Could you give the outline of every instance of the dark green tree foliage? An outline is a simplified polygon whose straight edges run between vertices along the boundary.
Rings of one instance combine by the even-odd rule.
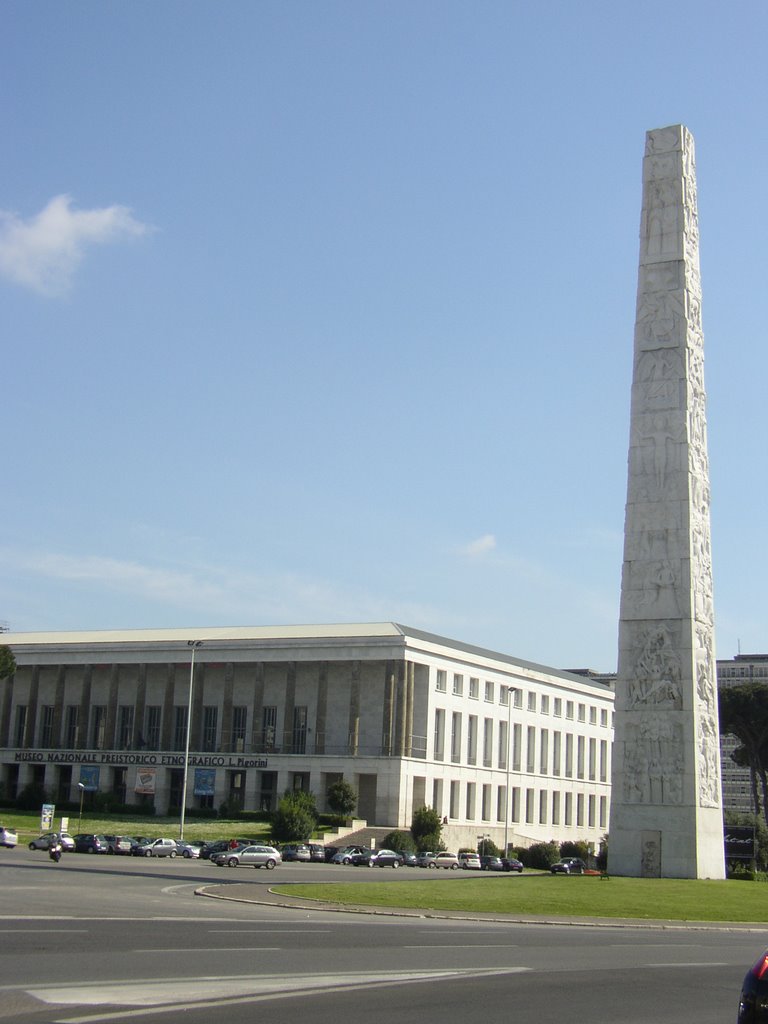
[[[16,662],[11,648],[6,645],[0,645],[0,680],[7,678],[14,674],[16,670]]]
[[[442,829],[442,822],[440,816],[433,808],[423,807],[414,812],[411,825],[411,833],[417,851],[439,851],[442,847],[441,833]]]
[[[548,870],[552,864],[560,859],[560,847],[558,843],[554,841],[546,843],[540,843],[534,844],[528,848],[520,851],[520,858],[525,866],[542,870]]]
[[[289,790],[284,794],[272,816],[271,825],[272,839],[278,843],[305,842],[310,838],[316,826],[318,818],[314,795],[306,792]]]
[[[344,780],[339,780],[330,785],[327,791],[327,801],[328,805],[333,812],[343,817],[348,817],[353,814],[356,807],[358,794],[352,785]]]
[[[394,830],[385,837],[381,843],[381,848],[410,852],[417,852],[412,834],[401,830]]]
[[[768,684],[751,682],[719,690],[720,733],[734,735],[742,744],[732,755],[736,763],[750,768],[753,782],[753,798],[756,808],[768,823]]]

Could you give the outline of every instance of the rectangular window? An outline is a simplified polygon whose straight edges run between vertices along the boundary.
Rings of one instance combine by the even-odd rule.
[[[520,771],[522,762],[522,728],[520,723],[514,723],[512,733],[512,769],[515,771]]]
[[[590,706],[589,711],[589,717],[590,725],[597,725],[597,708],[594,706]]]
[[[40,731],[40,746],[44,748],[51,748],[53,740],[53,730],[54,712],[55,710],[53,706],[43,706],[41,710]]]
[[[94,706],[92,710],[91,720],[92,722],[91,747],[96,750],[104,749],[106,725],[106,706]]]
[[[586,722],[586,709],[585,704],[579,703],[578,708],[578,721],[582,723]]]
[[[452,713],[451,734],[451,759],[453,763],[459,763],[461,759],[462,721],[462,715],[457,712]],[[453,818],[459,815],[452,815]]]
[[[436,709],[434,721],[434,759],[442,761],[444,758],[444,743],[445,721],[445,713],[444,709]]]
[[[202,747],[203,751],[208,752],[216,751],[217,747],[217,728],[218,710],[217,706],[203,706],[203,728]]]
[[[485,702],[494,702],[494,683],[491,681],[485,681]]]
[[[25,743],[25,734],[27,718],[27,705],[18,705],[16,709],[15,736],[15,745],[21,748]]]
[[[577,778],[583,780],[585,776],[585,737],[580,735],[577,738]]]
[[[147,748],[151,750],[157,750],[160,748],[161,730],[161,706],[148,706],[146,709],[146,736],[145,740]]]
[[[436,690],[439,692],[447,692],[447,674],[445,670],[438,669],[436,673]]]
[[[449,816],[457,820],[460,816],[459,802],[460,798],[460,783],[456,780],[452,780],[450,784],[449,811]]]
[[[552,791],[552,825],[560,825],[560,793],[557,791]]]
[[[188,709],[187,705],[178,705],[174,707],[173,751],[182,751],[186,749],[187,726],[188,716]]]
[[[79,721],[79,706],[75,705],[68,705],[66,709],[65,732],[65,744],[67,748],[72,749],[78,747],[79,733],[78,725]]]
[[[595,738],[589,738],[588,776],[591,781],[596,781],[596,767],[597,755],[596,750],[597,746]]]
[[[496,817],[498,822],[506,822],[507,798],[507,790],[506,786],[499,786],[497,792],[497,813]]]
[[[565,776],[569,778],[573,777],[573,734],[567,733],[565,739],[566,739],[565,752]]]
[[[548,695],[541,695],[541,713],[545,715],[549,715],[550,705],[550,699]]]
[[[608,748],[607,741],[601,739],[600,744],[600,782],[607,782],[607,772]]]
[[[307,727],[308,723],[306,706],[295,706],[293,712],[292,745],[292,750],[294,754],[306,754]]]
[[[479,699],[479,678],[471,677],[469,681],[469,697],[472,699]]]
[[[499,723],[498,744],[498,768],[505,771],[507,767],[508,751],[508,721],[502,721]]]
[[[232,732],[230,748],[232,751],[242,753],[245,749],[247,730],[247,706],[234,706],[232,718]]]
[[[548,795],[546,790],[541,790],[539,793],[539,824],[547,824],[547,799]]]
[[[463,696],[463,675],[459,674],[454,674],[453,679],[453,694],[459,696]]]
[[[602,829],[606,828],[607,824],[607,799],[604,795],[599,798],[599,827]]]
[[[483,767],[492,767],[493,733],[493,721],[489,718],[484,718],[484,725],[483,758]]]
[[[123,750],[127,750],[133,748],[134,710],[134,706],[130,705],[121,705],[118,709],[118,749]]]
[[[491,815],[491,785],[485,783],[482,787],[482,808],[481,812],[483,821],[490,821]]]
[[[572,825],[572,792],[565,792],[565,819],[564,823],[567,827]]]
[[[554,717],[562,717],[562,698],[554,698]]]
[[[600,712],[600,723],[601,727],[607,727],[608,723],[608,713],[607,709],[603,708]]]
[[[530,789],[526,789],[526,803],[525,820],[527,824],[532,824],[534,821],[534,808],[535,790],[528,788]]]
[[[513,704],[514,708],[518,709],[522,709],[523,703],[523,691],[516,687],[513,691],[514,695],[514,699]]]
[[[576,823],[578,827],[583,827],[584,823],[584,794],[580,793],[577,796],[577,806]]]
[[[593,828],[595,827],[595,809],[596,811],[595,803],[596,803],[594,795],[590,794],[588,797],[588,827]]]
[[[468,737],[467,760],[469,765],[475,765],[477,761],[477,742],[478,718],[474,715],[470,715],[468,721]]]
[[[466,818],[470,821],[475,819],[476,783],[467,783],[466,794]]]
[[[574,701],[566,701],[566,718],[572,720],[574,716]]]
[[[272,752],[276,750],[277,736],[277,706],[264,706],[262,713],[262,747],[265,752]]]
[[[442,809],[443,799],[443,779],[434,779],[432,789],[432,805],[434,810],[442,817],[443,813]]]
[[[553,736],[552,774],[558,777],[561,773],[561,731],[554,731]]]
[[[512,797],[511,820],[514,822],[520,822],[520,809],[521,791],[519,787],[512,787]]]
[[[527,749],[526,768],[527,772],[532,773],[535,771],[536,756],[536,731],[535,727],[528,726],[527,731]]]
[[[547,729],[542,729],[540,733],[540,755],[539,759],[540,765],[540,774],[544,775],[548,774],[549,745],[549,733]]]
[[[503,706],[508,706],[509,704],[510,688],[505,686],[501,686],[499,693],[499,703]]]
[[[533,690],[528,693],[528,711],[535,712],[537,704],[536,694]]]

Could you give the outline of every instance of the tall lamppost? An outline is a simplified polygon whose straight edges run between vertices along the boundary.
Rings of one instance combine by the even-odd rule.
[[[183,780],[181,801],[179,838],[183,841],[184,835],[185,810],[188,780],[189,756],[191,729],[194,671],[196,650],[203,645],[203,641],[188,641],[188,645],[191,649],[191,658],[188,699]]]
[[[78,829],[78,833],[82,833],[82,821],[83,803],[85,788],[84,784],[78,781],[77,786],[80,792],[79,816]]]
[[[506,789],[505,812],[504,837],[504,845],[503,856],[507,857],[509,823],[511,811],[510,772],[511,768],[511,714],[513,699],[513,695],[517,689],[513,687],[506,687],[507,703],[508,712],[507,731],[506,772]]]

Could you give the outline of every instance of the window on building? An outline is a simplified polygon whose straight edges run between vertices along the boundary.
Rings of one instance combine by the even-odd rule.
[[[443,814],[442,808],[443,804],[443,779],[433,779],[432,807],[441,817]]]
[[[548,794],[546,790],[541,790],[539,793],[539,824],[547,824],[547,810]]]
[[[597,746],[595,738],[589,738],[588,776],[591,781],[596,781],[596,767],[597,755],[596,748]]]
[[[307,731],[308,719],[306,706],[295,706],[293,712],[292,747],[293,754],[306,754]]]
[[[599,801],[599,826],[602,830],[607,827],[607,798],[604,796],[600,796]]]
[[[600,711],[600,723],[601,727],[607,727],[608,723],[608,713],[607,709],[603,708]]]
[[[449,809],[449,816],[457,820],[460,816],[460,783],[456,780],[452,780],[450,784]]]
[[[512,797],[511,818],[512,822],[518,823],[520,820],[520,814],[521,792],[520,787],[512,787]]]
[[[588,819],[587,823],[589,828],[594,828],[596,823],[595,818],[596,802],[594,794],[590,794],[588,797]]]
[[[130,705],[120,705],[118,709],[118,749],[123,750],[132,749],[133,745],[134,713],[134,706]]]
[[[552,825],[560,825],[560,793],[557,791],[553,791],[552,794],[551,806],[552,810]]]
[[[514,723],[512,731],[512,769],[515,771],[520,771],[522,762],[522,728],[520,723]]]
[[[466,818],[469,820],[475,820],[476,783],[472,782],[469,783],[467,783],[466,792]]]
[[[570,720],[574,719],[574,702],[570,700],[566,702],[566,718]]]
[[[508,721],[502,721],[499,723],[498,742],[498,768],[502,770],[506,770],[508,761],[509,744]]]
[[[203,726],[202,747],[203,751],[212,752],[217,750],[217,733],[218,707],[214,705],[208,705],[203,707]]]
[[[606,782],[608,769],[607,765],[608,753],[608,745],[606,740],[600,740],[600,761],[599,776],[601,782]]]
[[[447,674],[445,670],[438,669],[436,673],[436,690],[440,692],[447,692]]]
[[[510,688],[506,686],[501,686],[499,692],[499,703],[503,706],[509,706]]]
[[[459,696],[463,696],[463,690],[464,686],[463,675],[459,674],[454,674],[453,679],[453,694]]]
[[[483,784],[482,789],[482,802],[481,815],[483,821],[491,821],[491,784]]]
[[[477,742],[478,718],[474,715],[470,715],[468,719],[468,735],[467,760],[469,765],[475,765],[477,762]]]
[[[523,691],[516,687],[513,691],[513,704],[514,708],[518,709],[522,709],[523,703]]]
[[[528,825],[534,823],[534,811],[535,791],[529,787],[526,791],[526,798],[525,821]]]
[[[567,732],[565,739],[565,776],[570,778],[573,777],[573,735]]]
[[[178,751],[186,750],[187,725],[188,717],[188,708],[186,704],[174,706],[173,750]]]
[[[576,815],[576,823],[578,827],[584,827],[584,794],[580,793],[577,795],[576,808],[577,806]]]
[[[507,813],[507,790],[506,786],[499,786],[497,792],[497,797],[496,820],[499,822],[505,822]]]
[[[494,702],[494,682],[486,680],[485,685],[485,702]]]
[[[436,709],[434,721],[434,759],[442,761],[444,758],[445,709]]]
[[[585,776],[585,737],[580,735],[577,738],[577,778],[583,780]]]
[[[453,763],[459,763],[461,759],[462,725],[462,715],[455,711],[452,715],[451,728],[451,759]],[[456,818],[459,815],[451,815]]]
[[[234,706],[232,716],[232,731],[230,749],[235,752],[242,753],[245,749],[247,731],[247,706]]]
[[[589,711],[589,717],[590,725],[597,725],[597,708],[594,706],[590,706]]]
[[[544,694],[541,697],[541,714],[548,715],[550,710],[550,699],[548,695]]]
[[[528,693],[528,711],[535,712],[537,707],[537,696],[534,690]]]
[[[493,735],[493,720],[485,717],[484,722],[483,762],[483,767],[492,767]]]
[[[565,808],[564,823],[567,827],[573,825],[572,816],[572,793],[566,791],[565,796]]]
[[[540,768],[540,774],[544,775],[548,774],[549,745],[549,731],[543,728],[540,732],[540,754],[539,758]]]
[[[78,724],[79,722],[79,705],[69,705],[66,707],[65,728],[65,744],[68,749],[73,749],[78,746],[79,734]]]
[[[55,709],[54,706],[44,706],[41,708],[40,731],[40,740],[39,745],[44,748],[50,748],[53,744],[53,726]]]
[[[578,708],[578,721],[582,723],[586,723],[586,705],[579,703]]]
[[[15,734],[15,746],[20,747],[25,746],[25,735],[27,719],[27,705],[18,705],[16,709]]]
[[[536,731],[535,727],[529,726],[527,729],[527,749],[526,768],[527,772],[532,773],[535,771],[536,757]]]
[[[99,750],[104,749],[106,729],[106,706],[93,706],[91,713],[91,742],[90,746],[95,750]]]
[[[262,713],[262,747],[265,752],[271,752],[275,751],[277,743],[277,706],[264,706]]]
[[[145,742],[148,749],[152,750],[156,750],[160,749],[161,742],[161,728],[162,710],[160,706],[148,706],[146,709]]]
[[[562,717],[562,698],[554,698],[554,713],[553,711],[555,717]]]
[[[552,774],[558,777],[561,773],[561,731],[554,731],[553,736]]]
[[[478,678],[472,676],[469,681],[469,697],[472,699],[479,699],[479,686],[480,682]]]

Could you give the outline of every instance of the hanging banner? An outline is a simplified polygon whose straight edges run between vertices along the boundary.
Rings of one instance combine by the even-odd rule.
[[[55,805],[49,804],[43,804],[41,812],[41,831],[44,832],[51,829],[55,810]]]
[[[216,773],[215,769],[196,768],[194,780],[194,796],[213,796],[215,791],[215,779]]]
[[[83,785],[83,790],[91,792],[96,792],[99,790],[100,766],[89,766],[81,765],[79,782]]]
[[[134,792],[139,794],[154,795],[155,791],[156,775],[156,769],[153,767],[138,767],[136,771],[136,779],[134,788]]]

